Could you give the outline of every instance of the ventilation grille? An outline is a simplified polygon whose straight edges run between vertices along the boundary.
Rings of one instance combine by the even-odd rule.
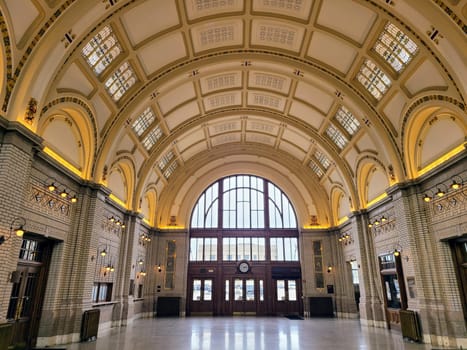
[[[422,340],[421,335],[417,314],[413,311],[409,310],[399,310],[401,326],[402,334],[404,338],[408,338],[414,341],[419,342]]]
[[[88,341],[97,339],[98,329],[99,325],[100,311],[99,309],[89,310],[84,312],[83,315],[81,331],[81,341]]]

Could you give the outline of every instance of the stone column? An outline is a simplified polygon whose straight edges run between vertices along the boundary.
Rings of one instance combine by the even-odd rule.
[[[377,258],[375,254],[374,241],[372,233],[368,228],[368,220],[366,212],[362,212],[355,215],[354,228],[356,234],[357,254],[357,260],[360,261],[360,268],[359,272],[360,280],[360,319],[363,324],[379,327],[387,327],[384,314],[384,305],[380,281],[380,273],[377,267]]]
[[[24,217],[23,206],[30,177],[32,161],[36,147],[41,143],[40,137],[36,136],[20,124],[15,122],[9,123],[0,116],[0,232],[0,236],[4,236],[6,240],[0,247],[0,323],[5,322],[10,298],[12,285],[11,281],[11,273],[16,270],[22,239],[16,236],[10,228],[13,222],[16,225],[19,221],[14,219]],[[27,231],[27,217],[25,228]]]

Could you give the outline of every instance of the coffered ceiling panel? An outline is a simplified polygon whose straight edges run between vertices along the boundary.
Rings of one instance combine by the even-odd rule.
[[[174,1],[158,0],[148,0],[133,8],[122,15],[122,20],[131,44],[136,45],[148,38],[155,35],[160,32],[179,24],[177,9]]]
[[[436,88],[438,89],[446,87],[446,83],[441,75],[432,62],[427,60],[422,63],[410,77],[405,84],[411,94],[415,94],[423,89]]]
[[[201,17],[213,15],[217,15],[229,12],[238,12],[243,11],[244,5],[244,0],[185,0],[185,6],[188,18],[191,20],[197,19]]]
[[[288,126],[289,127],[285,128],[282,136],[282,139],[295,144],[299,147],[304,151],[308,151],[311,145],[311,141],[309,137],[305,134],[294,127]]]
[[[313,1],[311,0],[286,0],[288,1],[281,0],[277,1],[261,0],[253,0],[253,10],[260,12],[267,12],[274,13],[278,15],[284,15],[304,20],[308,19]]]
[[[308,56],[317,60],[336,69],[340,72],[346,74],[349,70],[358,52],[355,47],[351,46],[344,40],[324,32],[316,31],[313,33],[307,54]]]
[[[215,109],[241,105],[242,99],[241,91],[234,91],[232,92],[227,92],[211,95],[205,98],[204,99],[204,108],[207,112]]]
[[[248,92],[248,105],[264,107],[274,109],[283,113],[286,99],[282,96],[264,93],[259,91],[257,92]]]
[[[158,99],[158,104],[161,110],[164,114],[169,112],[176,106],[181,104],[186,101],[194,99],[196,95],[192,81],[186,83],[173,89],[162,95],[162,93]]]
[[[251,133],[251,132],[246,134],[246,142],[252,142],[261,143],[273,147],[276,141],[276,138],[264,134],[256,133]]]
[[[291,51],[298,52],[300,49],[305,31],[303,27],[280,21],[264,20],[252,20],[252,33],[251,44],[259,46],[269,46]]]
[[[219,136],[212,137],[211,142],[213,146],[218,146],[224,144],[233,143],[237,143],[241,141],[241,133],[226,133],[228,134],[217,135]]]
[[[321,7],[317,21],[318,24],[333,30],[344,36],[349,38],[362,45],[376,19],[376,13],[354,1],[342,0],[326,0],[321,2]]]
[[[182,152],[184,151],[192,145],[200,142],[205,139],[205,134],[203,129],[199,127],[191,131],[184,134],[180,137],[177,140],[177,145],[178,149]]]
[[[298,147],[295,143],[291,143],[286,141],[282,141],[279,145],[279,149],[284,151],[288,153],[294,157],[301,162],[305,158],[306,154],[306,153],[302,148]]]
[[[291,104],[290,112],[289,110],[290,115],[294,116],[304,121],[314,127],[315,130],[317,130],[321,127],[323,120],[324,122],[324,117],[321,113],[305,104],[301,102],[295,101]]]
[[[39,16],[39,12],[37,8],[32,1],[28,0],[5,0],[10,14],[18,20],[12,23],[13,27],[14,35],[16,39],[16,43],[19,43],[27,29],[31,26],[34,20]]]
[[[272,121],[253,118],[248,118],[247,120],[246,129],[262,133],[268,133],[266,134],[276,135],[278,134],[279,126],[277,123],[273,123]]]
[[[191,37],[195,53],[211,49],[218,49],[222,47],[233,46],[238,46],[243,44],[243,21],[240,19],[231,19],[233,20],[214,21],[204,24],[194,26],[191,30]]]
[[[203,94],[207,94],[216,91],[226,89],[234,88],[238,88],[242,86],[242,77],[241,72],[237,71],[233,71],[231,72],[227,72],[219,74],[211,75],[200,79],[201,90]]]
[[[212,136],[231,132],[240,131],[242,127],[241,125],[241,121],[237,118],[234,119],[226,120],[212,124],[209,125],[209,134]]]
[[[185,162],[187,161],[192,157],[201,152],[203,152],[207,150],[207,144],[204,140],[203,142],[195,143],[194,143],[188,148],[184,150],[181,154],[182,157]]]
[[[57,90],[64,89],[72,91],[76,91],[86,96],[90,94],[94,89],[94,87],[91,82],[86,76],[77,64],[73,63],[65,73],[60,81],[57,86]]]
[[[173,130],[177,126],[182,123],[200,114],[200,110],[196,101],[192,101],[185,104],[175,110],[165,117],[165,120],[170,130]]]
[[[254,88],[260,88],[272,90],[281,93],[286,94],[290,91],[291,80],[289,77],[263,72],[253,71],[249,73],[249,79],[248,83],[249,87]]]
[[[319,88],[310,84],[303,82],[299,82],[296,89],[295,93],[295,97],[303,101],[308,103],[325,114],[327,114],[332,105],[334,101],[334,97],[330,95],[326,92]]]
[[[148,75],[165,66],[170,63],[185,57],[187,53],[182,33],[175,32],[157,39],[149,43],[138,50],[138,56],[144,68],[146,74]]]

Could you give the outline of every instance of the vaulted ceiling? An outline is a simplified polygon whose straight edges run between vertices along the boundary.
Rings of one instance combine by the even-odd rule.
[[[66,0],[5,0],[2,5],[3,31],[2,67],[4,79],[2,92],[3,110],[8,119],[20,121],[44,138],[46,150],[81,177],[105,184],[113,191],[115,199],[128,209],[142,211],[150,223],[164,226],[171,215],[186,225],[192,205],[202,190],[219,177],[234,173],[252,173],[269,178],[289,194],[299,213],[301,225],[306,226],[314,216],[324,226],[334,225],[350,211],[364,208],[393,184],[417,177],[423,169],[444,154],[465,143],[467,126],[465,104],[467,79],[466,0],[176,0]],[[38,102],[38,116],[32,121],[24,119],[25,109],[32,97]],[[433,137],[440,131],[450,133],[450,138]],[[426,140],[427,146],[416,150],[417,144]],[[437,120],[436,129],[429,121]]]

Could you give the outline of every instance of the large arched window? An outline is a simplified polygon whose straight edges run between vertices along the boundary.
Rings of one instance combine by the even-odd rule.
[[[289,229],[297,227],[295,212],[288,198],[278,187],[266,180],[255,176],[245,175],[237,175],[220,179],[203,192],[194,208],[191,223],[191,228],[244,229]]]

